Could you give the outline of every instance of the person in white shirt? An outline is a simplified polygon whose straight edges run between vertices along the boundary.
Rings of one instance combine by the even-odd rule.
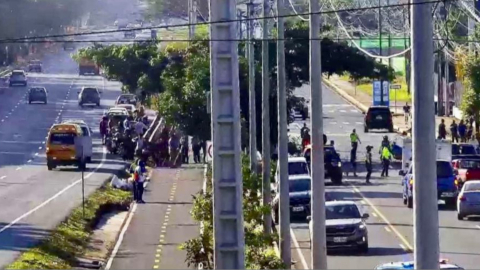
[[[142,136],[145,130],[149,128],[142,122],[141,121],[137,121],[134,126],[135,133],[139,136]]]
[[[144,203],[143,199],[144,185],[146,172],[146,167],[145,162],[141,161],[139,161],[139,165],[135,168],[133,178],[134,181],[133,186],[134,200],[138,203]]]

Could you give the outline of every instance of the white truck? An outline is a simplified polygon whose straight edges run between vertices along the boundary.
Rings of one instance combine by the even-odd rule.
[[[436,160],[448,161],[452,161],[452,149],[451,142],[444,140],[436,139]],[[402,170],[406,172],[409,168],[412,161],[412,139],[407,137],[403,137],[402,160]]]

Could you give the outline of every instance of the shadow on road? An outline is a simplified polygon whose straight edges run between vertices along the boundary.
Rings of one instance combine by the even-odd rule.
[[[13,225],[4,231],[0,235],[0,250],[5,250],[22,251],[26,250],[30,248],[36,244],[45,237],[49,235],[49,231],[47,230],[36,228],[28,224],[22,224]],[[0,225],[0,230],[9,224],[1,222]]]

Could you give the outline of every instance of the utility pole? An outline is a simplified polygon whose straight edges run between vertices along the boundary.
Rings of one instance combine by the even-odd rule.
[[[231,1],[210,1],[210,21],[215,23],[210,24],[211,42],[210,40],[211,94],[212,107],[211,112],[213,155],[213,185],[214,237],[214,269],[245,269],[245,258],[243,206],[243,182],[241,164],[241,143],[239,73],[238,58],[238,41],[227,40],[237,35],[237,28],[235,23],[236,15],[236,0]],[[220,39],[228,39],[225,41],[217,41]]]
[[[411,10],[412,14],[412,56],[413,62],[412,69],[413,91],[413,177],[415,181],[413,185],[414,201],[414,257],[416,269],[439,269],[439,246],[438,211],[436,169],[436,151],[435,130],[434,97],[433,91],[424,91],[428,89],[433,89],[433,68],[434,64],[433,57],[433,30],[431,10],[431,3],[425,4],[425,0],[412,0]]]
[[[190,42],[193,38],[193,31],[192,27],[193,23],[192,8],[193,10],[193,0],[188,0],[188,17],[189,27],[188,32],[189,36],[189,40]]]
[[[269,72],[270,70],[269,59],[269,19],[266,18],[269,17],[269,0],[264,0],[263,7],[263,11],[262,48],[262,148],[263,152],[262,159],[262,174],[263,184],[262,188],[263,194],[263,205],[270,205],[271,201],[270,172],[271,168],[270,164],[271,160],[270,147],[271,147],[270,140],[270,82]],[[264,215],[264,232],[268,234],[272,232],[272,218],[271,214]]]
[[[279,213],[279,217],[280,237],[279,237],[281,257],[288,270],[291,266],[291,246],[290,223],[290,210],[288,172],[288,145],[287,122],[287,108],[286,97],[285,58],[284,31],[285,0],[276,0],[277,6],[277,30],[278,34],[277,45],[277,61],[278,113],[278,163],[280,176],[279,179],[280,192]]]
[[[381,4],[382,6],[381,0],[378,0],[378,5],[379,19],[378,23],[379,31],[379,55],[382,56],[383,56],[383,47],[382,45],[383,41],[383,37],[382,30],[383,32],[382,25],[382,15]],[[384,97],[383,80],[380,80],[381,105],[385,104],[384,103]]]
[[[252,173],[257,174],[257,145],[256,141],[257,137],[256,126],[256,102],[255,79],[255,70],[254,47],[252,38],[253,34],[253,21],[252,19],[254,15],[253,0],[250,0],[247,4],[247,45],[249,81],[249,144],[250,168]]]
[[[391,33],[391,26],[389,23],[388,36],[388,55],[390,56],[392,54],[391,51],[392,44]],[[391,58],[388,59],[389,68],[392,68],[392,63],[393,59]],[[387,0],[387,6],[390,6],[390,0]],[[390,9],[387,9],[387,13],[389,10]],[[388,16],[389,16],[388,12],[387,15]],[[390,20],[389,21],[390,23]]]
[[[311,111],[312,148],[311,155],[311,171],[312,177],[311,182],[312,191],[311,195],[312,231],[312,241],[311,257],[312,269],[327,269],[326,242],[325,213],[324,153],[323,131],[322,92],[321,76],[322,72],[321,67],[321,52],[320,29],[320,8],[318,0],[310,0],[310,63]]]
[[[194,39],[196,34],[197,15],[197,0],[191,0],[192,2],[192,13],[191,11],[192,17],[192,22],[191,27],[192,35],[192,39]]]

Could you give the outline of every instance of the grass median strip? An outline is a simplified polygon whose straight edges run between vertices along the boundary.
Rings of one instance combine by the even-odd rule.
[[[76,258],[85,253],[92,232],[103,214],[116,209],[126,209],[131,202],[131,193],[117,189],[112,188],[109,184],[106,184],[92,194],[85,202],[85,216],[83,216],[82,206],[75,208],[67,218],[54,229],[50,235],[36,246],[25,252],[14,262],[7,267],[7,269],[67,269],[75,267]]]

